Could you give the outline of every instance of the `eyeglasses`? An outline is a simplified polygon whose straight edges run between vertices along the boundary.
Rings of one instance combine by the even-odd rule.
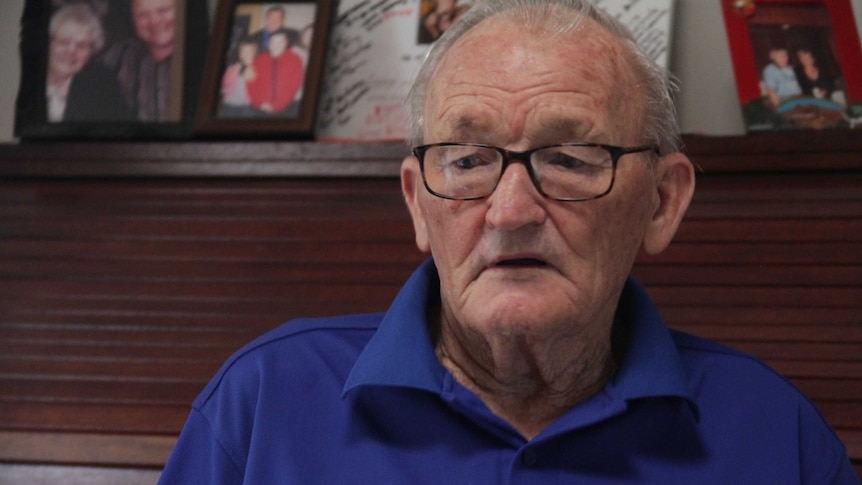
[[[74,39],[66,37],[52,36],[50,40],[54,43],[54,47],[60,48],[65,50],[68,49],[72,49],[77,51],[90,50],[93,48],[93,42],[88,40],[88,41]]]
[[[623,155],[658,149],[653,145],[626,147],[587,143],[572,143],[541,147],[526,151],[518,152],[486,145],[466,143],[438,143],[414,147],[412,151],[419,161],[424,184],[429,193],[442,198],[460,200],[472,200],[491,196],[509,164],[516,162],[523,163],[536,189],[545,197],[560,201],[580,201],[596,199],[608,194],[613,187],[617,163]]]

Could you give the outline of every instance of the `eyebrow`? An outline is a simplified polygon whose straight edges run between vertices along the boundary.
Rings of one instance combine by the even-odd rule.
[[[546,142],[569,142],[592,141],[585,139],[586,135],[592,130],[592,123],[588,123],[581,120],[575,120],[570,118],[556,117],[544,123],[541,127],[541,132],[535,137]]]
[[[593,141],[584,139],[593,127],[592,123],[565,117],[555,117],[541,124],[539,133],[527,133],[535,142],[546,143]],[[454,141],[468,142],[485,141],[493,137],[499,130],[494,124],[483,122],[465,115],[457,118],[451,129],[447,130],[445,138]]]
[[[457,119],[452,128],[448,133],[449,138],[467,141],[476,140],[482,133],[486,134],[491,131],[480,127],[478,122],[474,119],[466,116],[462,116]]]

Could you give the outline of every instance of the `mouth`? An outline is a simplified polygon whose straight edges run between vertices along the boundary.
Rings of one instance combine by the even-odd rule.
[[[490,267],[517,268],[535,268],[547,266],[547,262],[537,258],[512,258],[510,259],[502,259],[493,263]]]

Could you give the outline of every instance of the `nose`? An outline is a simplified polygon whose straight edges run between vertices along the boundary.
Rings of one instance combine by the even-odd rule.
[[[547,200],[535,187],[526,167],[520,163],[515,163],[507,166],[495,190],[487,200],[489,206],[486,216],[486,221],[492,228],[511,231],[525,226],[542,224],[547,217],[546,206]]]

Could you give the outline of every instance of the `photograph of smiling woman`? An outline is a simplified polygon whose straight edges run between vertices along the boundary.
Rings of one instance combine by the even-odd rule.
[[[46,119],[52,123],[75,121],[117,121],[133,119],[133,113],[125,106],[117,79],[103,66],[92,59],[105,45],[105,32],[98,14],[87,4],[72,4],[61,7],[52,15],[49,26],[49,34],[46,85]]]

